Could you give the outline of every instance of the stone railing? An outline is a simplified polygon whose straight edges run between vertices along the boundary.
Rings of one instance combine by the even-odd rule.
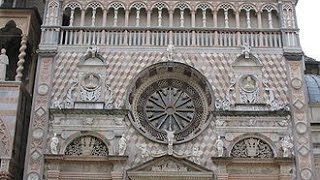
[[[241,29],[213,29],[195,28],[191,29],[181,28],[168,29],[160,28],[110,28],[70,27],[61,27],[60,34],[59,45],[88,45],[95,44],[99,45],[122,46],[166,46],[170,43],[179,47],[191,46],[204,47],[233,47],[242,46],[246,44],[252,47],[282,48],[283,35],[279,29],[254,30],[248,29],[243,30]]]

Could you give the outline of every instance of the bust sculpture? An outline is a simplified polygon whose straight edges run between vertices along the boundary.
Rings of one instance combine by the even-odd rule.
[[[224,146],[224,143],[220,136],[218,136],[218,138],[215,143],[215,147],[217,148],[218,152],[218,157],[222,157],[223,156],[224,148],[223,150]]]
[[[124,135],[125,134],[123,134],[119,141],[119,155],[124,155],[125,153],[126,148],[127,146],[126,139]]]

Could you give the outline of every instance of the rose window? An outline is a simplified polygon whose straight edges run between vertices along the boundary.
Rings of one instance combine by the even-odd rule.
[[[191,78],[183,74],[172,72],[161,72],[167,69],[159,69],[159,75],[148,78],[138,87],[135,88],[131,94],[133,97],[132,104],[132,112],[133,118],[131,121],[138,131],[150,139],[162,143],[166,143],[167,141],[166,137],[167,131],[174,131],[175,143],[181,143],[190,140],[196,136],[205,128],[208,123],[209,114],[208,111],[208,102],[209,100],[207,90],[199,82],[200,80],[196,78]]]

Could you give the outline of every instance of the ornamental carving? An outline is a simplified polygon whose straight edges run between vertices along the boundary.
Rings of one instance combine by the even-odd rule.
[[[10,145],[9,134],[8,130],[3,120],[0,117],[0,156],[8,156],[9,154],[9,149],[8,149]]]
[[[134,121],[131,121],[138,131],[150,139],[162,143],[180,143],[190,140],[200,133],[205,128],[208,123],[209,114],[208,111],[208,102],[211,98],[207,96],[208,89],[206,89],[206,84],[192,73],[190,71],[190,77],[180,72],[184,71],[183,67],[177,67],[177,63],[171,63],[174,64],[174,68],[163,66],[152,73],[158,73],[158,75],[148,78],[144,76],[144,82],[140,82],[139,87],[135,87],[134,92],[131,93],[132,97],[132,113]],[[174,139],[167,139],[167,132],[173,132]]]
[[[256,78],[252,75],[246,75],[248,76],[243,76],[240,81],[240,88],[241,86],[240,93],[240,99],[241,103],[248,104],[257,103],[259,95],[259,90],[257,86],[257,82]]]
[[[89,74],[88,74],[83,78],[82,83],[80,89],[81,99],[84,101],[96,101],[100,98],[101,92],[101,81],[99,75],[91,73]]]
[[[65,155],[78,156],[107,156],[108,154],[108,148],[105,143],[101,140],[95,137],[87,135],[88,136],[83,136],[79,137],[74,140],[67,146],[65,151]]]
[[[180,165],[182,164],[178,164],[172,161],[170,161],[159,165],[155,165],[151,167],[151,171],[167,171],[165,172],[172,171],[170,172],[175,171],[180,171],[187,172],[188,170],[189,169],[185,166]]]
[[[267,143],[260,139],[251,137],[252,138],[247,138],[242,140],[235,144],[232,150],[231,151],[231,156],[237,158],[262,158],[260,159],[267,158],[272,158],[274,157],[273,152],[271,148]]]

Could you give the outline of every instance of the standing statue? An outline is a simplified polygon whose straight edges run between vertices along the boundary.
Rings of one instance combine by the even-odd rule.
[[[6,70],[7,66],[9,63],[9,59],[7,55],[6,54],[6,49],[2,48],[1,50],[0,61],[0,81],[5,81],[6,74]]]
[[[124,135],[125,134],[123,134],[119,141],[119,155],[124,155],[125,153],[126,147],[127,149],[127,145],[126,141],[127,141]]]
[[[58,154],[59,152],[59,138],[58,138],[56,133],[54,133],[54,135],[51,139],[50,145],[50,149],[52,154]]]
[[[283,157],[289,157],[290,151],[291,153],[291,147],[292,149],[293,145],[290,141],[290,137],[288,136],[286,136],[282,138],[281,144],[283,152]]]
[[[165,130],[167,134],[168,151],[168,155],[172,155],[173,153],[173,144],[175,136],[175,134],[174,136],[175,131],[169,131]]]
[[[167,57],[168,61],[172,61],[173,59],[173,57],[175,49],[174,45],[170,43],[167,48]]]
[[[218,136],[218,138],[215,143],[215,147],[217,148],[218,152],[218,157],[222,157],[224,152],[224,143],[220,136]]]

